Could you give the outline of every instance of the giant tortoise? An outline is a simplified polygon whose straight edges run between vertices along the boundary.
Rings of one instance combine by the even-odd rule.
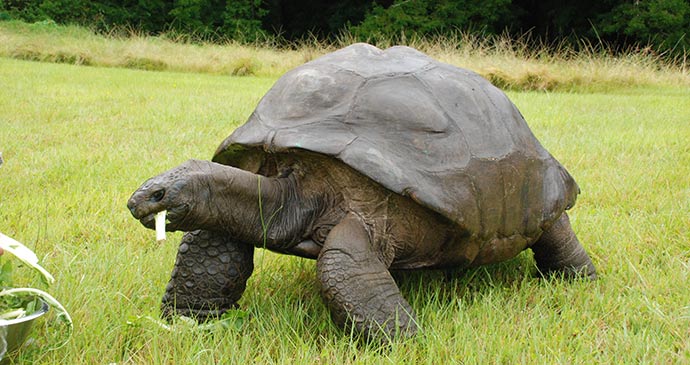
[[[580,189],[565,168],[538,142],[519,111],[504,93],[474,72],[441,63],[409,47],[394,47],[384,50],[365,44],[355,44],[296,67],[280,78],[261,100],[250,118],[220,145],[211,161],[190,160],[145,182],[128,201],[129,210],[145,227],[154,228],[154,213],[168,210],[167,231],[185,231],[162,305],[163,315],[181,314],[205,318],[218,315],[236,305],[251,274],[254,246],[315,260],[322,295],[336,323],[353,328],[363,336],[411,336],[418,330],[415,313],[401,293],[389,270],[472,267],[511,259],[529,247],[534,253],[538,273],[595,279],[595,268],[572,230],[566,210],[573,206]]]

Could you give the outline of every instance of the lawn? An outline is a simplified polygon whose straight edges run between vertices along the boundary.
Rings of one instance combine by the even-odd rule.
[[[0,231],[32,247],[58,282],[47,289],[69,309],[75,322],[74,336],[63,348],[52,350],[64,333],[52,314],[38,324],[33,341],[15,360],[20,363],[71,364],[217,364],[246,363],[313,364],[353,363],[436,364],[543,363],[547,364],[640,363],[687,363],[690,359],[690,140],[690,90],[682,85],[619,88],[600,93],[509,92],[543,145],[570,170],[583,191],[570,216],[575,230],[599,270],[600,279],[592,283],[537,279],[531,253],[525,252],[511,262],[460,272],[411,273],[400,277],[402,291],[418,314],[422,329],[417,337],[382,347],[360,343],[332,324],[319,295],[314,262],[260,251],[255,256],[256,267],[232,326],[200,328],[180,320],[166,329],[157,323],[159,302],[174,261],[179,233],[169,234],[167,243],[157,245],[153,231],[145,230],[126,210],[127,197],[147,178],[191,158],[209,159],[220,142],[247,118],[275,77],[236,77],[210,74],[157,72],[31,62],[0,58],[0,149],[6,162],[0,169]]]

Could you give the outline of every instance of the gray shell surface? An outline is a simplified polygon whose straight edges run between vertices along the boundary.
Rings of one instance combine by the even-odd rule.
[[[516,234],[534,237],[541,233],[544,224],[549,224],[574,204],[579,190],[571,176],[540,144],[530,130],[521,114],[505,94],[476,73],[436,61],[409,47],[394,47],[384,50],[365,44],[356,44],[324,56],[294,69],[282,76],[263,98],[247,122],[232,133],[215,152],[214,161],[242,168],[246,154],[283,152],[294,149],[302,149],[334,157],[387,188],[443,215],[474,236],[483,238],[506,237]]]

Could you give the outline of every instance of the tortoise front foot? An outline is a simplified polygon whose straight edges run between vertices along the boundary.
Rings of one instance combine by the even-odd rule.
[[[376,253],[372,250],[368,234],[359,218],[351,213],[330,232],[318,258],[317,265],[318,274],[322,287],[322,295],[330,310],[333,320],[338,324],[347,327],[352,326],[356,332],[361,334],[368,340],[388,340],[399,337],[409,337],[416,333],[417,327],[414,313],[411,307],[402,296],[387,268]]]
[[[187,316],[202,321],[218,317],[226,311],[235,307],[246,287],[246,282],[253,271],[253,246],[236,243],[225,233],[200,230],[185,233],[180,244],[174,268],[162,300],[161,308],[163,317],[168,319],[175,315]]]

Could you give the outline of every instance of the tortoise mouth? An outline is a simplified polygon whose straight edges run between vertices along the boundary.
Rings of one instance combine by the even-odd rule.
[[[171,208],[167,210],[166,219],[166,231],[173,231],[178,230],[178,228],[185,220],[189,212],[189,204],[181,204],[181,205]],[[164,209],[160,209],[162,210],[153,211],[143,217],[139,218],[140,223],[147,228],[151,229],[155,229],[155,215]]]
[[[155,227],[155,212],[154,214],[150,214],[143,217],[139,219],[140,223],[147,228],[154,229]]]

